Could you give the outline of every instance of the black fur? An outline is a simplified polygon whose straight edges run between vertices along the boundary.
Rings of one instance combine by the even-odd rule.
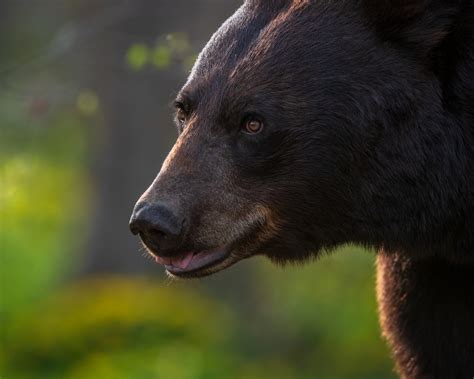
[[[187,246],[193,246],[196,236],[214,226],[201,220],[204,214],[216,209],[230,217],[259,205],[270,212],[261,226],[236,239],[232,245],[237,258],[263,253],[278,263],[311,258],[323,251],[349,242],[382,249],[379,272],[379,293],[384,330],[392,345],[401,375],[410,378],[471,378],[474,374],[474,165],[474,2],[470,0],[353,0],[249,0],[216,33],[201,54],[189,79],[178,97],[178,104],[186,116],[179,145],[165,173],[159,176],[151,190],[155,197],[170,197],[170,188],[186,187],[180,203],[190,215],[201,212],[188,232]],[[264,130],[255,136],[242,133],[242,125],[249,116],[264,122]],[[225,202],[221,199],[224,194],[232,194],[234,200]],[[214,184],[218,189],[204,192]]]

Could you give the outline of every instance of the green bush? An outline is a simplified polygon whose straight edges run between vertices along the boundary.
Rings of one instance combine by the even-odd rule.
[[[16,116],[10,114],[15,107],[0,100],[0,111],[5,118],[0,141],[0,245],[1,254],[0,275],[1,280],[0,321],[4,322],[6,318],[11,317],[24,306],[43,297],[45,292],[53,289],[65,274],[66,268],[65,261],[73,262],[72,256],[81,235],[81,223],[84,218],[87,205],[89,191],[85,166],[87,129],[70,113],[60,113],[49,119],[47,124],[38,121],[28,120],[27,116],[17,110]]]
[[[114,277],[79,282],[53,295],[32,310],[19,315],[8,327],[5,340],[4,363],[7,377],[35,378],[82,378],[94,372],[104,372],[104,377],[129,378],[209,378],[215,369],[212,362],[219,361],[225,363],[227,359],[217,359],[222,353],[222,347],[229,338],[228,314],[222,308],[197,294],[172,287],[162,287],[149,280]]]

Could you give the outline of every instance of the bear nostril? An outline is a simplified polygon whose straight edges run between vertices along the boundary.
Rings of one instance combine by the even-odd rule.
[[[164,239],[168,239],[170,238],[169,235],[159,230],[153,229],[152,229],[147,232],[147,233],[151,238],[159,240]]]

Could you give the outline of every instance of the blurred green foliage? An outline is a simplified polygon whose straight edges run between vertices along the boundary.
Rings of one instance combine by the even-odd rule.
[[[227,336],[213,326],[219,324],[224,332],[228,330],[226,313],[215,304],[178,288],[165,288],[149,280],[106,277],[76,283],[49,297],[33,310],[23,313],[12,322],[6,334],[8,348],[7,367],[15,367],[11,377],[32,378],[38,377],[59,378],[90,378],[91,372],[100,373],[102,378],[148,378],[152,377],[171,378],[219,377],[220,366],[216,364],[216,374],[212,364],[205,364],[222,354],[217,348]]]
[[[150,51],[146,45],[137,43],[132,45],[128,50],[126,55],[126,59],[129,67],[135,70],[140,70],[144,68],[147,64],[149,59]]]
[[[60,112],[49,117],[45,120],[36,120],[28,114],[15,108],[15,103],[3,98],[0,102],[0,111],[4,120],[0,142],[0,166],[1,180],[0,203],[0,236],[1,256],[0,275],[2,287],[0,302],[0,315],[1,319],[14,316],[16,312],[31,301],[43,297],[42,292],[53,288],[63,274],[65,257],[63,253],[65,249],[72,249],[77,242],[73,237],[81,221],[85,215],[83,206],[87,199],[88,188],[86,180],[85,165],[87,130],[77,117],[71,116],[71,112]]]
[[[130,46],[126,53],[126,61],[129,68],[135,71],[140,71],[150,66],[158,70],[164,70],[168,68],[173,64],[179,64],[187,72],[191,69],[198,55],[193,50],[189,41],[188,36],[184,33],[171,33],[159,39],[155,46],[151,46],[141,43],[136,43]]]
[[[76,104],[79,111],[83,114],[87,116],[91,116],[95,115],[98,111],[99,107],[99,100],[97,96],[94,92],[90,91],[83,91],[78,94]]]

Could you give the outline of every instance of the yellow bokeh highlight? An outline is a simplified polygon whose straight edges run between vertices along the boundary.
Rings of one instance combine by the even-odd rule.
[[[172,58],[171,54],[171,50],[167,46],[159,45],[158,46],[157,45],[153,51],[152,60],[152,61],[154,65],[157,69],[164,69],[168,67],[171,63]]]
[[[76,103],[77,107],[81,113],[87,116],[91,116],[97,113],[99,106],[99,101],[98,97],[94,92],[90,91],[83,91],[78,95]]]
[[[128,66],[134,70],[138,71],[144,68],[148,64],[150,55],[150,50],[146,45],[137,43],[130,46],[126,54],[126,59]]]

